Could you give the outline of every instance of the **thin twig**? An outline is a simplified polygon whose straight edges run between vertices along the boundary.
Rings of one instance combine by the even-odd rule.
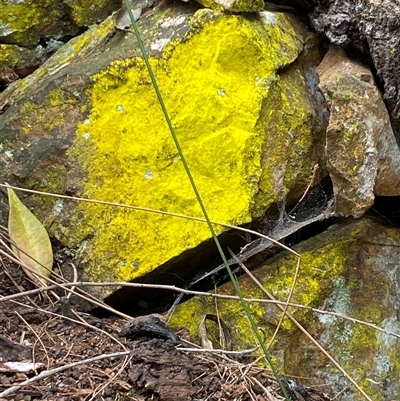
[[[6,296],[0,296],[0,302],[12,300],[28,295],[32,295],[51,289],[59,288],[63,289],[76,286],[76,287],[93,286],[112,286],[123,287],[146,288],[168,290],[185,294],[199,296],[210,297],[214,297],[222,299],[234,300],[238,301],[240,298],[234,295],[220,294],[189,290],[170,285],[151,284],[116,282],[74,282],[72,283],[56,284],[37,289],[30,290]],[[300,309],[306,309],[318,314],[334,316],[334,317],[346,320],[366,326],[372,329],[400,339],[400,334],[387,330],[372,323],[366,322],[365,321],[335,312],[323,310],[304,305],[293,303],[289,303],[288,306]],[[288,303],[285,301],[280,301],[275,299],[247,298],[243,298],[247,302],[252,302],[264,304],[272,304],[284,306]],[[122,315],[124,319],[132,320],[132,317],[121,313],[114,309],[106,305],[105,309],[109,310],[117,315]],[[72,293],[78,295],[74,292]]]
[[[267,347],[268,347],[269,350],[271,348],[276,337],[281,327],[286,316],[287,310],[293,295],[294,290],[296,282],[298,277],[301,259],[297,257],[297,263],[292,285],[291,285],[289,294],[283,310],[279,321],[274,333]]]
[[[126,208],[150,213],[163,215],[206,223],[206,219],[204,218],[190,216],[178,213],[168,212],[160,210],[136,206],[119,203],[96,200],[57,194],[53,193],[32,190],[4,184],[0,184],[0,187],[10,188],[24,192],[42,195],[75,201],[99,204],[118,207]],[[235,230],[248,233],[266,239],[279,246],[291,253],[296,255],[295,251],[276,240],[253,230],[220,222],[211,221],[212,224]]]
[[[49,358],[47,350],[42,341],[40,337],[28,322],[17,312],[15,312],[18,317],[24,322],[29,329],[34,335],[37,339],[37,340],[41,345],[45,354],[47,362],[47,368],[49,368],[50,364],[50,358]],[[33,362],[35,362],[34,360]]]
[[[116,374],[109,379],[106,383],[102,384],[99,388],[94,391],[90,399],[88,400],[90,401],[94,400],[96,396],[102,392],[108,386],[124,371],[126,367],[129,363],[132,358],[131,356],[127,355],[120,368]]]
[[[42,372],[38,375],[31,378],[17,385],[11,387],[4,391],[0,393],[0,397],[5,397],[17,391],[21,388],[25,386],[53,375],[64,371],[77,366],[94,362],[100,360],[110,358],[115,358],[129,355],[131,351],[122,351],[124,352],[119,352],[101,355],[91,358],[75,362],[56,368],[48,370]]]
[[[215,354],[223,354],[228,355],[241,356],[252,353],[256,351],[261,347],[257,346],[250,349],[234,351],[231,351],[222,349],[218,349],[196,348],[179,348],[181,347],[176,348],[180,351],[195,352],[197,352]]]
[[[311,336],[308,332],[293,316],[290,312],[286,311],[286,315],[297,327],[302,333],[306,335],[309,340],[333,363],[336,367],[359,392],[363,395],[363,397],[369,401],[373,401],[366,393],[358,384],[344,369],[316,340]],[[271,299],[275,300],[275,298],[261,283],[250,271],[246,266],[242,266],[246,273],[261,290]],[[280,304],[276,304],[283,312],[286,308]]]

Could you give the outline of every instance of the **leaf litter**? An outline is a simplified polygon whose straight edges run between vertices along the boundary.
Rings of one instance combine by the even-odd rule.
[[[0,374],[0,399],[49,400],[106,400],[131,400],[136,401],[153,400],[168,401],[191,400],[195,401],[211,400],[275,401],[284,399],[280,394],[279,387],[268,372],[255,367],[246,373],[246,364],[228,354],[201,352],[191,352],[182,350],[188,336],[184,329],[176,334],[182,339],[179,345],[167,337],[158,336],[150,331],[140,332],[134,339],[120,336],[133,324],[124,319],[113,317],[99,319],[79,309],[77,305],[70,305],[75,317],[73,322],[62,315],[62,307],[57,303],[50,306],[37,295],[15,301],[1,301],[1,297],[35,288],[18,266],[2,255],[0,274],[0,336],[27,351],[19,354],[23,362],[31,362],[45,365],[35,372],[9,372]],[[293,400],[320,401],[329,401],[328,397],[311,388],[305,388],[292,381],[286,381]],[[3,393],[29,380],[32,381],[8,395]],[[40,380],[34,380],[47,372],[48,376]],[[154,319],[143,321],[151,326]],[[65,300],[60,290],[59,296]]]

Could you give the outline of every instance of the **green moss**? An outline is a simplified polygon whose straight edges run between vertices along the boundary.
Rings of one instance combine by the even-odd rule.
[[[249,21],[241,17],[213,13],[214,21],[207,23],[203,21],[205,13],[200,11],[191,20],[197,31],[181,43],[174,41],[167,46],[161,59],[150,59],[168,109],[197,185],[212,219],[233,224],[241,224],[252,219],[252,198],[257,191],[262,168],[262,154],[265,143],[265,129],[261,118],[264,99],[270,95],[270,78],[278,68],[294,60],[301,49],[300,43],[294,39],[294,30],[265,25],[262,21]],[[90,92],[92,107],[88,119],[78,127],[74,148],[70,153],[88,173],[89,180],[84,184],[85,194],[91,198],[132,204],[196,216],[202,216],[163,117],[142,59],[136,58],[113,61],[110,67],[94,77],[95,84]],[[93,227],[97,235],[90,250],[93,263],[90,273],[92,280],[104,275],[102,262],[107,254],[107,266],[112,277],[118,280],[129,280],[142,275],[186,249],[191,249],[210,236],[206,226],[200,223],[120,209],[111,210],[97,205],[80,205],[83,215],[82,226]],[[110,250],[110,244],[119,243],[118,250]]]

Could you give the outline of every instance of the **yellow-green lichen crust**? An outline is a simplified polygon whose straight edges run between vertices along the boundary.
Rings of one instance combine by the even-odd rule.
[[[198,0],[199,3],[208,8],[219,11],[242,12],[255,12],[264,10],[265,5],[263,0],[219,0],[221,1],[215,0]]]
[[[266,23],[260,19],[251,21],[239,16],[225,15],[209,10],[200,10],[190,21],[195,30],[183,41],[176,40],[167,45],[160,59],[150,58],[167,108],[193,175],[211,219],[233,224],[240,224],[251,221],[253,201],[263,169],[274,170],[276,159],[270,163],[262,159],[266,144],[265,120],[267,116],[263,109],[266,99],[270,96],[276,71],[294,60],[302,49],[302,42],[284,16],[278,17],[275,24]],[[91,198],[124,203],[201,217],[201,212],[166,124],[142,59],[134,57],[113,62],[110,67],[95,76],[93,88],[89,91],[92,104],[89,116],[78,128],[76,141],[69,157],[76,159],[89,176],[82,184],[86,195]],[[73,239],[76,244],[88,237],[93,237],[86,249],[91,261],[87,271],[89,277],[95,280],[106,276],[118,280],[131,280],[148,272],[186,249],[192,248],[211,236],[205,224],[124,209],[81,204],[78,225],[79,235]],[[103,271],[106,259],[107,272]]]
[[[0,1],[0,14],[1,18],[0,31],[0,37],[6,38],[14,43],[25,45],[36,45],[39,38],[46,35],[45,31],[50,26],[54,26],[57,21],[63,16],[63,9],[61,3],[53,0],[33,1],[9,1]]]
[[[70,17],[75,24],[79,26],[88,26],[99,21],[103,17],[107,15],[104,11],[115,11],[119,8],[116,6],[117,2],[108,0],[81,0],[77,1],[70,1],[70,11],[69,13]],[[118,4],[121,6],[121,3]]]
[[[0,44],[0,69],[7,67],[12,68],[16,66],[19,62],[21,58],[25,56],[31,52],[27,50],[15,45]]]
[[[333,281],[342,275],[346,268],[347,255],[354,245],[361,230],[360,226],[346,229],[346,238],[335,238],[334,243],[329,235],[319,239],[318,249],[314,249],[312,240],[294,249],[301,255],[301,261],[294,255],[285,252],[254,272],[255,276],[268,291],[277,299],[281,301],[287,300],[294,281],[295,273],[298,265],[299,269],[292,298],[293,303],[314,307],[328,294],[333,285]],[[254,346],[254,338],[250,327],[239,301],[218,299],[218,312],[231,329],[234,347],[238,349],[246,349]],[[179,306],[169,322],[170,326],[175,329],[182,327],[187,327],[195,340],[197,335],[197,326],[202,315],[208,313],[215,313],[215,301],[210,298],[196,297]],[[249,305],[258,326],[262,328],[267,340],[271,338],[281,315],[280,311],[276,307],[252,301]],[[269,299],[249,277],[245,276],[238,281],[244,297],[252,299]],[[297,331],[296,327],[287,317],[283,322],[279,336],[279,341],[285,341]],[[311,315],[309,310],[289,308],[288,311],[302,324],[307,323]],[[219,289],[217,293],[235,295],[231,284],[226,284]]]
[[[111,16],[100,24],[95,25],[82,34],[72,39],[64,45],[47,61],[31,74],[24,79],[16,82],[0,95],[0,102],[6,99],[16,100],[23,96],[29,90],[33,91],[47,80],[54,80],[57,75],[61,72],[62,74],[64,68],[76,64],[93,52],[96,48],[101,46],[114,31],[114,23]],[[17,55],[16,46],[12,46],[4,45],[5,50],[4,62],[8,62],[12,64],[17,62]]]
[[[396,301],[393,297],[393,261],[397,259],[398,252],[392,257],[388,255],[400,242],[400,235],[396,229],[389,229],[370,220],[364,219],[337,228],[313,238],[294,248],[301,256],[300,268],[293,295],[292,302],[346,315],[383,328],[386,332],[378,331],[365,325],[338,317],[291,307],[287,309],[357,382],[372,399],[398,399],[400,392],[399,382],[400,378],[398,357],[400,353],[399,339],[388,332],[398,333],[400,328],[395,307]],[[335,392],[349,383],[331,362],[286,318],[272,349],[273,355],[280,355],[276,360],[285,374],[309,377],[313,374],[323,383],[329,378],[333,386],[331,390]],[[263,286],[279,300],[285,301],[292,285],[295,268],[295,259],[285,252],[253,272]],[[255,346],[255,340],[239,301],[217,299],[218,313],[231,330],[234,349],[246,349]],[[207,297],[196,297],[179,306],[168,323],[172,329],[188,328],[193,340],[197,340],[198,324],[205,313],[216,313],[215,300]],[[271,338],[281,314],[275,307],[267,304],[252,302],[248,304],[258,325],[266,335],[267,344]],[[241,277],[238,282],[246,298],[267,298],[249,277]],[[224,284],[217,293],[233,295],[234,291],[231,284]],[[352,400],[360,401],[364,399],[358,391],[350,386],[349,391]],[[210,326],[210,334],[214,332]]]
[[[67,35],[76,35],[78,26],[89,26],[104,19],[113,12],[117,10],[120,3],[114,0],[74,0],[62,2],[56,0],[26,1],[17,1],[8,0],[0,2],[0,37],[8,43],[18,44],[24,46],[36,46],[41,38],[57,38]]]

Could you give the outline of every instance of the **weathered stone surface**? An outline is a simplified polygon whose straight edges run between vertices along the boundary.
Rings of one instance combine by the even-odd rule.
[[[317,31],[327,36],[331,43],[341,46],[345,46],[354,49],[364,57],[370,53],[378,77],[384,89],[384,98],[391,116],[392,124],[398,143],[400,139],[400,21],[400,3],[396,0],[371,1],[363,0],[315,0],[316,8],[311,19]]]
[[[196,0],[201,4],[206,7],[219,11],[244,12],[253,12],[262,11],[264,8],[264,0]]]
[[[398,319],[400,290],[398,261],[400,256],[400,233],[398,229],[386,227],[377,222],[364,218],[337,226],[293,248],[301,255],[301,262],[291,302],[346,315],[382,327],[387,333],[342,318],[292,307],[287,309],[341,365],[374,400],[382,399],[393,400],[400,398],[399,339],[388,334],[388,332],[400,333],[400,324]],[[286,318],[279,332],[272,351],[284,373],[300,377],[311,377],[323,384],[330,383],[326,389],[334,396],[350,384],[306,337]],[[293,283],[297,259],[286,252],[275,257],[262,267],[252,272],[266,289],[281,301],[286,301]],[[254,337],[251,333],[248,322],[238,301],[218,299],[218,313],[231,330],[234,349],[247,349],[254,346]],[[215,313],[215,299],[196,297],[178,307],[169,324],[171,328],[188,327],[194,339],[197,335],[197,325],[204,314]],[[268,344],[281,316],[279,309],[270,304],[251,302],[249,306],[256,320],[257,326],[262,328]],[[244,276],[239,279],[239,285],[247,298],[267,298],[249,277]],[[351,385],[341,396],[344,401],[365,400]],[[231,284],[225,284],[217,290],[221,294],[235,294]]]
[[[13,82],[30,74],[42,64],[57,50],[64,44],[64,42],[53,40],[49,40],[46,46],[39,45],[33,48],[23,47],[16,45],[4,44],[0,44],[0,90],[2,91]]]
[[[320,78],[320,86],[329,105],[330,111],[330,118],[327,134],[326,149],[328,166],[328,170],[333,183],[337,203],[336,211],[346,216],[351,215],[358,218],[369,208],[373,205],[375,195],[390,196],[400,195],[400,153],[390,123],[390,119],[380,93],[374,83],[374,79],[369,69],[347,58],[343,50],[331,47],[321,64],[317,68]]]
[[[2,1],[0,4],[0,40],[4,43],[15,44],[23,46],[37,46],[40,39],[57,39],[67,36],[76,35],[80,27],[86,27],[92,24],[103,20],[113,11],[117,10],[120,6],[120,1],[112,0],[71,0],[61,1],[47,0],[45,1]]]
[[[64,0],[63,2],[65,6],[66,13],[75,24],[80,27],[86,27],[98,22],[102,21],[112,13],[120,8],[122,3],[120,0]]]
[[[174,125],[198,187],[213,220],[242,225],[261,215],[269,206],[287,194],[301,194],[309,183],[314,165],[319,161],[324,121],[314,108],[315,101],[312,92],[316,91],[312,71],[289,66],[302,52],[304,40],[286,15],[263,12],[251,19],[202,9],[193,14],[193,5],[177,4],[159,8],[141,17],[139,24],[151,53],[150,59]],[[10,87],[7,93],[15,102],[2,117],[0,140],[3,151],[0,161],[1,181],[18,183],[26,187],[199,216],[201,213],[161,113],[135,39],[131,33],[118,33],[104,46],[109,37],[109,21],[63,48],[30,78]],[[209,238],[209,231],[205,225],[180,219],[100,205],[69,202],[31,195],[26,200],[59,243],[73,251],[77,264],[85,269],[85,275],[93,280],[129,280],[143,275],[165,262]],[[192,265],[193,254],[188,254],[187,265]]]

